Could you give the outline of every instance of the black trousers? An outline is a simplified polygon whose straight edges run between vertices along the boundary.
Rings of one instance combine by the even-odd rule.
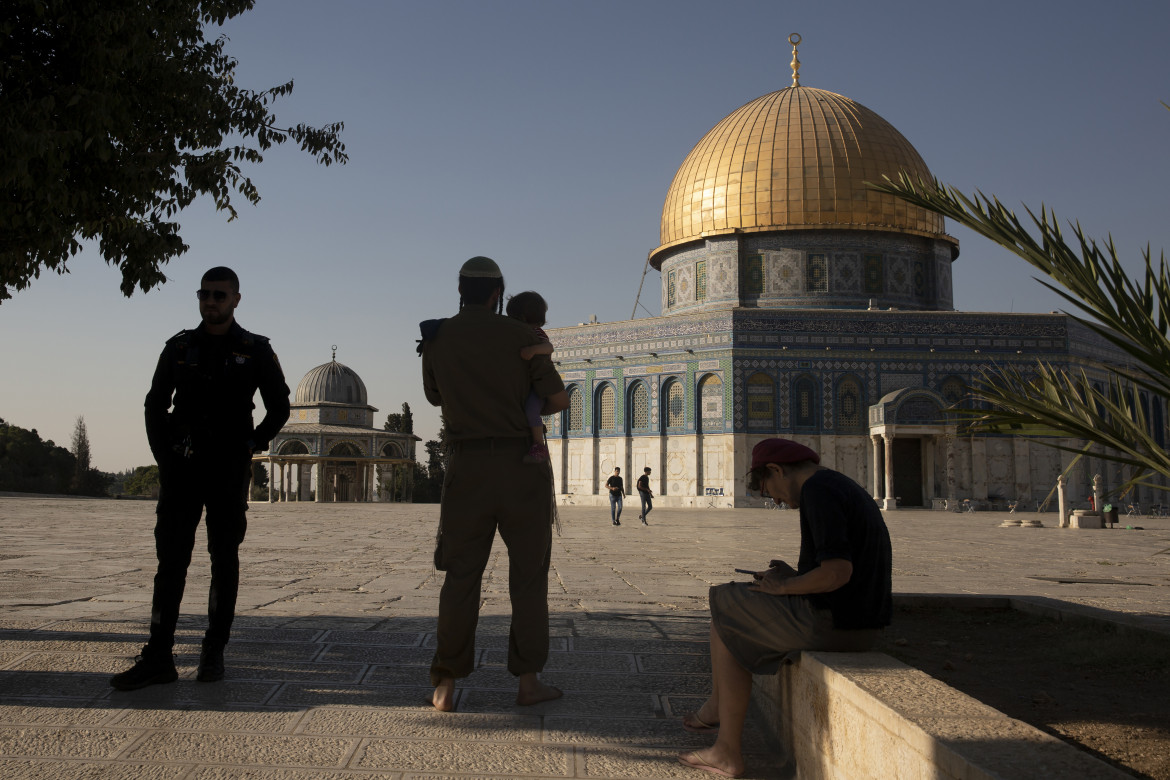
[[[154,532],[158,567],[154,581],[149,648],[149,654],[170,654],[173,648],[175,631],[194,545],[197,526],[204,510],[211,566],[211,580],[208,604],[208,624],[205,643],[222,648],[228,641],[234,616],[239,584],[239,548],[246,534],[247,491],[250,479],[250,460],[245,453],[231,458],[177,460],[160,467],[160,495]]]

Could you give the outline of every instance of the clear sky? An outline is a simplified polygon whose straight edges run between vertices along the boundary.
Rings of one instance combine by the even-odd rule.
[[[455,313],[457,268],[468,257],[484,253],[501,263],[509,290],[538,289],[550,303],[550,327],[630,318],[647,253],[657,246],[662,205],[673,175],[692,146],[717,122],[742,104],[791,84],[789,33],[800,32],[801,84],[844,94],[880,114],[908,138],[937,177],[968,192],[978,188],[1014,206],[1048,204],[1098,238],[1110,234],[1136,271],[1142,247],[1170,248],[1170,113],[1159,102],[1170,102],[1170,4],[1162,0],[1027,2],[825,2],[646,0],[467,0],[259,0],[255,9],[225,26],[241,85],[259,90],[295,78],[295,92],[275,105],[284,123],[344,121],[349,165],[324,168],[293,148],[272,150],[250,173],[264,200],[254,208],[238,197],[235,223],[204,202],[179,217],[189,251],[166,267],[170,282],[147,295],[120,296],[120,275],[89,248],[69,262],[70,275],[45,275],[0,307],[0,417],[67,446],[76,416],[85,415],[96,467],[111,471],[152,463],[143,428],[143,399],[164,340],[199,321],[194,292],[204,269],[226,263],[241,275],[243,299],[236,315],[244,327],[272,338],[292,389],[309,369],[336,358],[362,375],[380,422],[408,401],[423,439],[436,435],[439,418],[423,397],[414,347],[419,320]],[[955,308],[968,311],[1049,311],[1063,307],[1023,262],[950,223],[962,249],[954,268]],[[655,316],[660,312],[660,275],[651,269],[641,301]]]

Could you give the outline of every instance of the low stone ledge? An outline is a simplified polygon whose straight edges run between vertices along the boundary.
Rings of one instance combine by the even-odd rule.
[[[1085,780],[1120,780],[1128,775],[1042,731],[1006,715],[883,653],[802,652],[776,674],[755,676],[753,698],[768,727],[787,754],[787,764],[794,777],[804,779],[849,777],[854,780],[887,780],[892,777],[968,780],[1032,780],[1037,777],[1076,777]]]
[[[753,703],[786,759],[789,776],[805,780],[849,777],[853,780],[887,780],[892,777],[967,780],[1032,780],[1038,777],[1074,777],[1084,780],[1120,780],[1129,776],[1097,758],[950,687],[923,672],[880,652],[842,653],[804,651],[792,655],[776,674],[754,676]],[[1066,620],[1102,620],[1095,611],[1052,600],[1001,596],[897,596],[898,604],[916,603],[970,609],[1016,609]],[[1149,627],[1111,615],[1108,621],[1133,631],[1148,631]]]

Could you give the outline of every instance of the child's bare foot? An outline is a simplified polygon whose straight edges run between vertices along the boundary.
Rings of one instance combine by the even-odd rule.
[[[455,707],[454,701],[455,697],[455,683],[454,679],[446,679],[441,681],[435,689],[432,700],[433,705],[437,710],[445,712],[453,711]]]
[[[544,683],[534,674],[519,675],[519,687],[516,704],[522,706],[527,706],[560,698],[563,694],[562,690]]]

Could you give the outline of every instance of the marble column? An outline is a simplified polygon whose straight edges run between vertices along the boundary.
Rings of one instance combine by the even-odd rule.
[[[944,435],[946,452],[946,494],[947,506],[950,511],[958,512],[959,508],[957,496],[957,480],[955,464],[956,455],[955,448],[956,436],[953,432]]]
[[[882,509],[897,509],[897,501],[894,487],[893,450],[895,434],[892,427],[887,427],[885,436],[885,461],[884,466],[885,480],[885,496],[882,503]]]
[[[872,476],[872,495],[875,500],[882,497],[882,468],[881,445],[881,435],[870,435],[871,444]]]
[[[932,507],[935,496],[936,446],[937,437],[931,435],[925,442],[923,485],[923,506]]]

